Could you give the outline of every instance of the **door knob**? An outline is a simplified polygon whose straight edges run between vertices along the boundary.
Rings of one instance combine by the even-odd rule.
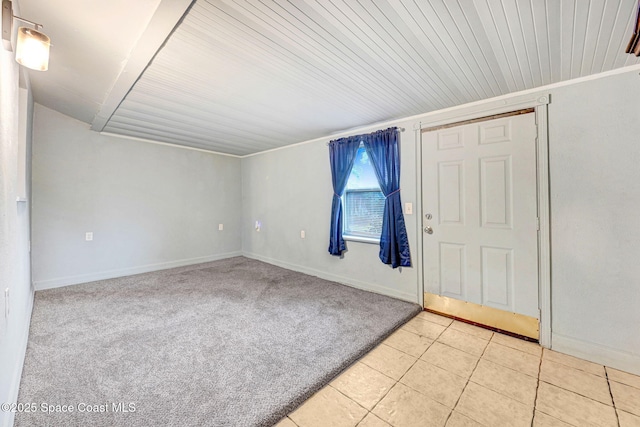
[[[424,228],[424,232],[428,234],[433,234],[433,230],[431,226],[427,226]]]

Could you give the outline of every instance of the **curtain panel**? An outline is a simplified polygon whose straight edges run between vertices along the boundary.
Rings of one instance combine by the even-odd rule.
[[[353,137],[341,138],[329,143],[329,149],[332,178],[333,191],[334,191],[332,203],[329,246],[328,250],[331,255],[340,256],[346,248],[346,244],[342,235],[343,225],[343,216],[341,198],[343,194],[350,174],[353,167],[361,139],[357,136]]]
[[[411,266],[411,256],[404,218],[400,193],[400,149],[398,141],[399,130],[394,127],[363,136],[364,146],[368,154],[377,177],[381,190],[385,196],[385,200],[379,257],[382,262],[395,268],[403,266]]]

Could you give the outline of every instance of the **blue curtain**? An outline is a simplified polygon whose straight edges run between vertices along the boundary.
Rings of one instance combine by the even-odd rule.
[[[381,190],[386,197],[385,201],[382,230],[380,241],[380,248],[379,257],[383,263],[389,264],[394,268],[401,266],[411,266],[411,260],[409,244],[405,225],[400,194],[400,154],[398,140],[398,129],[395,127],[361,136],[378,180]]]
[[[344,192],[349,176],[353,167],[357,152],[362,138],[356,135],[355,137],[340,138],[329,143],[330,162],[332,175],[332,181],[334,194],[332,203],[330,233],[330,240],[328,250],[330,254],[340,256],[345,249],[346,251],[346,245],[342,235],[343,225],[343,217],[341,197]]]

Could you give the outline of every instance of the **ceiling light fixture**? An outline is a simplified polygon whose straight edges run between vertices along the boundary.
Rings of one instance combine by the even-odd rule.
[[[2,34],[3,44],[6,50],[13,51],[11,41],[13,29],[13,20],[15,19],[34,25],[35,29],[24,27],[18,27],[16,46],[16,61],[22,65],[33,70],[44,71],[48,69],[50,38],[38,30],[44,27],[40,24],[13,15],[12,4],[10,0],[2,0]]]

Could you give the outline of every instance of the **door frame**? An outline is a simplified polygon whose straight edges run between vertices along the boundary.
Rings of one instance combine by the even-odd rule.
[[[536,146],[537,204],[539,224],[538,237],[538,280],[540,333],[539,342],[542,347],[551,348],[551,278],[549,172],[548,139],[548,106],[550,99],[548,92],[516,96],[500,97],[496,99],[481,101],[428,114],[413,126],[416,144],[416,195],[419,215],[416,215],[416,229],[419,233],[416,262],[419,282],[419,303],[424,308],[424,286],[423,245],[424,235],[422,228],[424,214],[422,200],[422,129],[455,123],[529,108],[533,108],[537,127]]]

